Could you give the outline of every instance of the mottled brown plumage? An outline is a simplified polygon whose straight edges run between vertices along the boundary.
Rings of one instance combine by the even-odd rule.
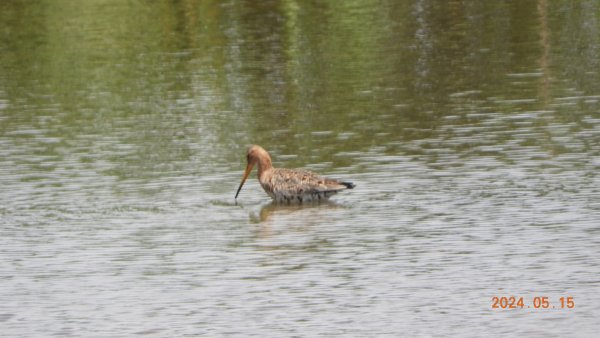
[[[318,176],[318,175],[310,171],[295,169],[273,168],[271,158],[267,151],[257,145],[252,145],[247,152],[247,166],[239,187],[235,196],[236,199],[245,181],[252,170],[254,165],[258,165],[258,179],[262,187],[273,200],[279,203],[301,203],[315,201],[322,201],[326,200],[331,196],[342,190],[354,188],[354,184],[349,182],[343,182]]]

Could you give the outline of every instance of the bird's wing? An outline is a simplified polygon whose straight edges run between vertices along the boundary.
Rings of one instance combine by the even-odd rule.
[[[312,172],[305,170],[278,168],[276,168],[271,179],[274,192],[281,191],[292,191],[297,194],[322,192],[343,190],[348,188],[348,186],[339,182],[339,181],[322,177]]]

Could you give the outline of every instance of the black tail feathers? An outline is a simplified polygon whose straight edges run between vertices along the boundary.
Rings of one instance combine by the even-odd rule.
[[[356,185],[351,182],[341,182],[339,183],[345,186],[349,189],[353,189],[355,186]]]

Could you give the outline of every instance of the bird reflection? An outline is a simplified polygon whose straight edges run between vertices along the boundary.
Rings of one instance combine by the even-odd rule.
[[[259,225],[257,236],[261,238],[265,238],[272,237],[275,233],[285,227],[286,231],[292,228],[296,231],[302,231],[310,227],[318,225],[324,221],[324,215],[334,209],[343,208],[341,205],[328,201],[328,202],[317,204],[310,204],[282,205],[274,202],[263,205],[258,212],[254,211],[249,211],[249,218],[251,222]],[[278,227],[279,230],[273,230]]]
[[[254,223],[262,223],[270,221],[275,217],[285,217],[302,211],[306,211],[341,208],[341,206],[334,202],[326,201],[325,203],[315,204],[299,204],[283,205],[273,202],[263,205],[258,213],[251,211],[249,215],[250,220]],[[305,220],[310,220],[310,217],[301,217]]]

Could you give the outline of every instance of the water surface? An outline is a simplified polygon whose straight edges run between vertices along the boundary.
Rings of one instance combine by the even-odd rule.
[[[332,1],[320,4],[291,1],[78,1],[36,1],[0,3],[0,301],[0,326],[5,336],[386,336],[595,336],[600,309],[600,184],[597,173],[600,167],[600,9],[596,2],[509,1],[505,3]],[[301,167],[354,182],[358,187],[335,197],[331,203],[306,206],[273,206],[252,175],[236,202],[233,198],[245,165],[245,148],[253,142],[269,150],[277,167]],[[493,297],[524,296],[524,309],[491,309]],[[533,298],[547,296],[554,308],[534,309]],[[560,308],[559,297],[574,297],[574,309]]]

